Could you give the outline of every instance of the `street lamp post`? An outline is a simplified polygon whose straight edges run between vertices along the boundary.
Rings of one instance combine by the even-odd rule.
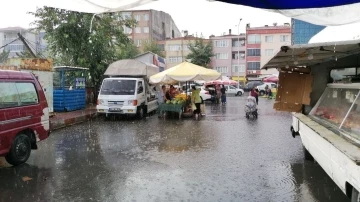
[[[237,68],[238,72],[237,70],[238,76],[238,88],[240,88],[240,84],[239,86],[240,80],[239,76],[240,72],[240,31],[239,27],[240,29],[240,24],[242,20],[242,18],[240,18],[238,25],[238,48],[237,46],[238,50],[238,56],[237,54],[238,60],[238,70]]]

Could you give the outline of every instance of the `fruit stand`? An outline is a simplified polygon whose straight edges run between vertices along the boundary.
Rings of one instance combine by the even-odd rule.
[[[150,83],[155,84],[172,84],[180,82],[187,82],[191,81],[200,80],[209,81],[219,79],[221,76],[221,74],[214,70],[205,68],[188,62],[184,62],[182,63],[150,77]],[[162,104],[157,108],[161,115],[167,112],[175,112],[179,113],[179,119],[184,115],[184,111],[188,112],[187,108],[191,103],[191,99],[185,94],[179,94],[172,100]]]
[[[184,94],[180,94],[176,96],[175,95],[175,99],[171,101],[167,101],[167,102],[160,105],[159,105],[158,109],[159,113],[165,117],[167,111],[168,112],[174,112],[179,113],[179,119],[181,119],[183,113],[186,106],[186,104],[188,104],[186,95]]]

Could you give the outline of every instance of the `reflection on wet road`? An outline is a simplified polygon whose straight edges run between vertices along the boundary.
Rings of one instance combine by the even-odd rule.
[[[27,164],[14,168],[0,163],[0,201],[24,201],[25,198],[32,201],[310,201],[349,201],[317,163],[304,161],[300,138],[293,139],[289,132],[291,117],[289,113],[274,112],[271,100],[260,100],[260,114],[258,120],[247,120],[244,116],[244,97],[241,98],[228,98],[228,106],[206,105],[207,116],[200,121],[171,119],[163,120],[155,116],[142,120],[118,120],[106,121],[99,119],[54,132],[49,139],[39,144],[39,150],[33,152]],[[27,181],[23,180],[24,175],[33,179]]]

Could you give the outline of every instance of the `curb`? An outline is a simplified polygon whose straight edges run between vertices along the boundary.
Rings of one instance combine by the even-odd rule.
[[[51,120],[50,123],[50,129],[52,132],[56,130],[70,126],[77,124],[82,123],[95,118],[97,117],[97,113],[95,112],[91,112],[91,113],[79,116],[66,119]]]

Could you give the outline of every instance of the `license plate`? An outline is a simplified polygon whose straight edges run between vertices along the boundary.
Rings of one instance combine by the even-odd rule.
[[[123,111],[119,108],[110,108],[109,111],[118,112]]]
[[[128,110],[128,112],[133,112],[133,110]]]

